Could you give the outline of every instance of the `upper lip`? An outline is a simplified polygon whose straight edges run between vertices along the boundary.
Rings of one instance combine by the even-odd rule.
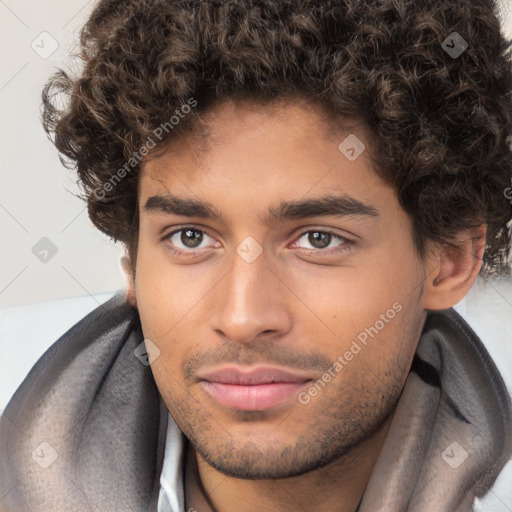
[[[294,373],[291,371],[273,367],[265,367],[247,368],[231,366],[227,366],[214,370],[198,374],[199,379],[222,384],[243,385],[260,385],[274,383],[300,383],[307,382],[311,378]]]

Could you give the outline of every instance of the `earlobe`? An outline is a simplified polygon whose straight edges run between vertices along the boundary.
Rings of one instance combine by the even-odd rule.
[[[127,279],[127,283],[126,296],[127,300],[132,306],[136,308],[137,304],[134,279],[132,267],[129,258],[124,255],[121,259],[121,265]]]
[[[442,245],[433,250],[428,265],[428,274],[425,280],[423,302],[424,309],[433,310],[447,309],[460,302],[469,291],[477,278],[482,265],[482,261],[485,248],[486,225],[481,226],[461,232],[451,244]]]

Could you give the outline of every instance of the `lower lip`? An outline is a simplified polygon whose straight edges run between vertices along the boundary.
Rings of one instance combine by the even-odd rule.
[[[207,393],[223,406],[230,408],[241,410],[251,410],[255,411],[268,409],[279,405],[297,395],[306,384],[303,382],[292,382],[276,383],[257,385],[242,385],[224,384],[213,382],[203,381],[203,385]]]

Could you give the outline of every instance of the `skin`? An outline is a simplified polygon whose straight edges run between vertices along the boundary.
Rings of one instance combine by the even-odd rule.
[[[348,131],[335,130],[319,107],[289,102],[261,108],[244,103],[222,102],[202,116],[202,126],[172,141],[161,156],[144,163],[139,184],[140,224],[136,271],[131,278],[127,296],[139,310],[144,336],[158,346],[161,355],[151,364],[155,380],[171,415],[191,442],[187,456],[186,475],[187,510],[192,507],[199,511],[354,511],[362,497],[412,361],[428,309],[441,309],[456,304],[467,292],[479,272],[485,228],[459,235],[459,250],[432,246],[423,260],[414,248],[411,219],[400,207],[394,189],[375,174],[370,158],[371,140],[357,124]],[[289,369],[311,380],[305,391],[352,347],[359,334],[384,316],[389,320],[343,367],[306,405],[296,396],[266,411],[242,411],[220,405],[205,392],[197,373],[235,362],[248,367],[261,363]],[[284,202],[324,197],[343,194],[371,207],[377,215],[326,215],[265,221],[266,212]],[[155,207],[145,208],[150,197],[170,195],[204,201],[222,217],[214,219],[173,213]],[[367,149],[353,162],[337,149],[350,132],[363,141]],[[236,249],[250,235],[263,251],[250,263]],[[390,320],[385,313],[398,304],[401,308]],[[184,227],[198,231],[175,233]]]

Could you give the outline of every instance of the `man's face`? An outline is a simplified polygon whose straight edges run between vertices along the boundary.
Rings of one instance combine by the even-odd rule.
[[[390,414],[404,384],[425,318],[420,295],[425,269],[413,246],[411,222],[398,203],[396,193],[371,170],[368,149],[358,156],[353,137],[338,147],[351,132],[339,136],[313,111],[289,104],[273,109],[224,102],[202,116],[209,135],[175,139],[163,156],[144,165],[139,186],[140,226],[135,290],[144,334],[161,352],[151,366],[159,389],[172,416],[202,457],[222,472],[242,478],[278,478],[304,473],[336,459],[374,433]],[[181,203],[177,199],[207,203],[207,208]],[[371,143],[361,132],[352,132],[369,147]]]

